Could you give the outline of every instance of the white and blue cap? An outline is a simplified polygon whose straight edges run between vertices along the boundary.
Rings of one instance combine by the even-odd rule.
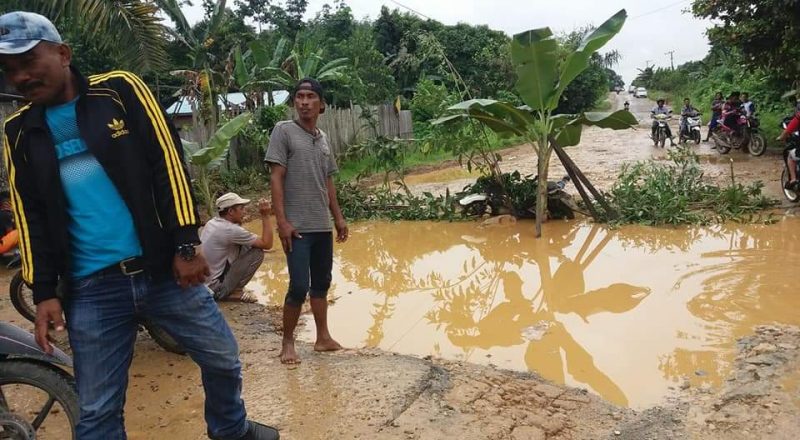
[[[0,55],[12,55],[24,53],[32,49],[42,41],[46,41],[59,44],[63,42],[57,30],[51,21],[45,17],[36,13],[20,11],[16,11],[0,15]]]

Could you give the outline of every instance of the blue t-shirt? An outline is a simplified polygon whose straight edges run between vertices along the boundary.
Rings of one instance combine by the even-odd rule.
[[[141,256],[142,252],[130,211],[113,183],[80,136],[76,114],[76,99],[68,103],[47,108],[45,113],[46,121],[50,129],[59,162],[61,181],[67,204],[67,210],[70,220],[68,226],[71,242],[71,273],[74,278],[84,277],[127,258]]]

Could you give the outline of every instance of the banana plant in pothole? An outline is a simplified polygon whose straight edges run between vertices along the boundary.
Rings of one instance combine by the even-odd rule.
[[[611,113],[588,112],[577,114],[555,114],[562,94],[568,85],[589,66],[592,56],[620,31],[627,17],[626,11],[622,9],[598,27],[588,31],[576,49],[571,51],[561,47],[549,28],[534,29],[513,36],[511,54],[517,75],[515,87],[525,106],[517,107],[508,102],[488,99],[473,99],[461,102],[448,108],[450,114],[435,120],[433,124],[451,124],[466,119],[476,120],[502,136],[522,136],[532,145],[538,159],[538,182],[547,182],[548,167],[552,153],[556,152],[594,218],[614,218],[614,211],[601,195],[588,181],[564,151],[563,147],[579,145],[583,125],[618,130],[634,127],[639,123],[630,112],[622,110]],[[541,224],[547,211],[547,184],[537,186],[535,213],[536,221],[536,237],[541,237]],[[588,190],[606,212],[602,215],[598,214],[594,203],[586,192]]]

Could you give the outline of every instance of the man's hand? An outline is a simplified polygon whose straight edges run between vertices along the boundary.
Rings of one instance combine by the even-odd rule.
[[[52,298],[41,302],[36,305],[35,334],[35,339],[38,345],[48,354],[52,354],[53,348],[49,341],[48,332],[51,321],[55,330],[61,332],[65,329],[62,307],[59,298]]]
[[[344,218],[340,218],[335,220],[335,226],[337,233],[337,237],[335,241],[341,243],[347,241],[349,234],[349,230],[346,222]]]
[[[785,141],[788,136],[788,132],[786,131],[785,131],[781,133],[778,138],[776,138],[777,141],[781,141],[781,142]]]
[[[272,207],[269,201],[263,198],[259,200],[258,204],[258,208],[261,216],[263,217],[267,217],[271,215],[272,215]]]
[[[173,262],[174,275],[181,288],[185,288],[204,283],[210,272],[209,267],[199,248],[193,260],[187,261],[175,254]]]
[[[302,239],[302,237],[292,224],[285,220],[278,222],[278,232],[281,242],[283,248],[285,253],[290,253],[292,250],[292,238]]]

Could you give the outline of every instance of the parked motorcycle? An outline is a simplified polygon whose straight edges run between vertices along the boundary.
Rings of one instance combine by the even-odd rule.
[[[31,322],[35,322],[36,312],[36,308],[33,299],[33,291],[23,280],[21,271],[17,271],[10,282],[9,289],[10,298],[13,306],[23,317]],[[155,342],[166,351],[182,355],[186,353],[184,349],[165,331],[161,328],[153,323],[144,321],[139,324],[139,332],[146,331]]]
[[[465,216],[473,216],[511,214],[521,218],[535,218],[535,203],[529,203],[524,207],[515,207],[508,195],[503,192],[502,185],[485,185],[485,190],[473,193],[469,192],[473,184],[464,189],[468,190],[457,200]],[[548,200],[547,205],[548,217],[552,219],[574,219],[577,207],[573,199],[564,189],[570,180],[570,176],[564,176],[561,180],[547,183]],[[535,176],[534,183],[539,179]]]
[[[787,189],[786,185],[789,180],[789,174],[787,160],[786,160],[790,150],[796,148],[800,148],[800,130],[790,134],[786,141],[786,144],[783,153],[784,165],[781,176],[781,188],[786,199],[793,203],[800,200],[800,191],[793,189]],[[785,131],[793,117],[794,116],[784,118],[781,124],[782,131]],[[800,161],[796,166],[796,175],[800,176]]]
[[[681,119],[685,119],[685,123],[681,124],[681,129],[679,135],[679,143],[684,143],[692,139],[696,144],[700,144],[702,138],[701,133],[701,127],[702,123],[700,114],[698,113],[692,116],[686,116]]]
[[[759,127],[760,123],[757,117],[753,116],[749,118],[742,114],[737,117],[735,129],[724,126],[722,118],[712,134],[717,151],[721,154],[726,154],[732,149],[746,149],[753,156],[762,156],[766,150],[766,142],[763,136],[759,131]]]
[[[72,368],[72,359],[55,346],[52,354],[47,354],[39,348],[33,335],[9,323],[0,322],[0,439],[27,440],[35,440],[38,433],[46,433],[48,438],[69,439],[76,438],[75,427],[79,419],[79,410],[78,397],[73,377],[63,367]]]
[[[668,138],[667,134],[668,130],[668,120],[671,119],[671,115],[663,114],[657,114],[653,116],[657,125],[656,130],[654,134],[652,139],[654,143],[654,146],[663,148],[665,147],[665,143]]]

